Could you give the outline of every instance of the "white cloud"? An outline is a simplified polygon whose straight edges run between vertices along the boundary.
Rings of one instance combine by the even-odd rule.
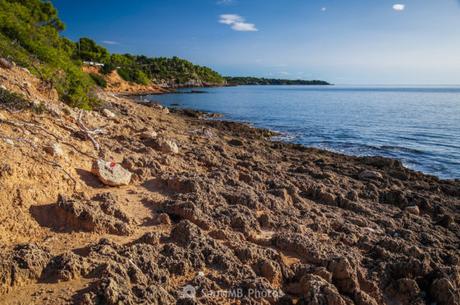
[[[393,10],[398,11],[404,11],[405,9],[405,4],[394,4],[393,6]]]
[[[102,41],[103,44],[112,45],[116,45],[120,44],[119,42],[115,41],[107,40]]]
[[[234,14],[223,14],[225,15],[220,15],[220,19],[219,22],[224,24],[231,25],[238,22],[244,22],[244,20],[241,16]]]
[[[236,31],[258,31],[254,24],[242,22],[237,22],[233,24],[232,24],[231,28]]]
[[[234,14],[222,14],[224,15],[220,15],[220,17],[219,22],[223,24],[230,25],[233,30],[238,31],[250,32],[251,31],[258,31],[258,30],[255,25],[255,24],[245,22],[244,18],[238,15]]]
[[[235,0],[218,0],[216,3],[219,5],[230,5],[234,4]]]

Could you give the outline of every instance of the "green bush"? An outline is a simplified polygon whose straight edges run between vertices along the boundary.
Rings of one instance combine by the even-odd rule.
[[[142,71],[138,69],[134,68],[122,68],[118,69],[118,74],[125,80],[131,82],[137,83],[138,84],[147,85],[151,82],[150,81],[146,74]]]
[[[0,56],[10,58],[20,65],[27,68],[45,81],[53,85],[63,99],[71,105],[88,109],[92,107],[93,100],[87,95],[94,84],[93,80],[81,70],[81,62],[73,58],[76,52],[76,44],[65,38],[61,37],[58,33],[65,27],[58,17],[57,12],[50,2],[46,2],[39,0],[0,0]]]
[[[94,73],[90,73],[90,76],[97,85],[102,88],[106,88],[107,86],[107,81],[101,75]]]

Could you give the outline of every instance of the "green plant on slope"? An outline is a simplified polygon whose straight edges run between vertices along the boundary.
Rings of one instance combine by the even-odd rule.
[[[60,95],[69,105],[87,109],[91,108],[96,101],[88,95],[94,83],[90,76],[81,71],[81,65],[79,60],[73,60],[72,56],[76,53],[76,44],[67,39],[60,36],[58,32],[64,29],[64,24],[59,20],[56,10],[50,2],[37,0],[0,0],[0,56],[8,57],[35,73],[54,86]]]

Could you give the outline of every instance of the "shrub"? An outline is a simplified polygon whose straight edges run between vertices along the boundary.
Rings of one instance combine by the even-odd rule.
[[[106,88],[107,86],[107,81],[100,75],[96,73],[90,73],[90,76],[97,85],[102,88]]]
[[[17,110],[32,109],[33,112],[38,113],[42,113],[44,110],[43,104],[35,104],[26,99],[25,97],[15,93],[0,88],[0,107],[5,108],[12,110]]]

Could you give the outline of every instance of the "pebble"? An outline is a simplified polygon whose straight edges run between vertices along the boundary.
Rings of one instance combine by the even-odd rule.
[[[405,211],[411,214],[415,215],[419,215],[420,213],[419,207],[417,206],[409,206],[405,208]]]
[[[103,109],[102,112],[104,116],[110,119],[116,118],[116,115],[114,113],[107,109]]]
[[[15,145],[14,141],[10,139],[4,139],[4,141],[5,143],[10,145],[13,146]]]

